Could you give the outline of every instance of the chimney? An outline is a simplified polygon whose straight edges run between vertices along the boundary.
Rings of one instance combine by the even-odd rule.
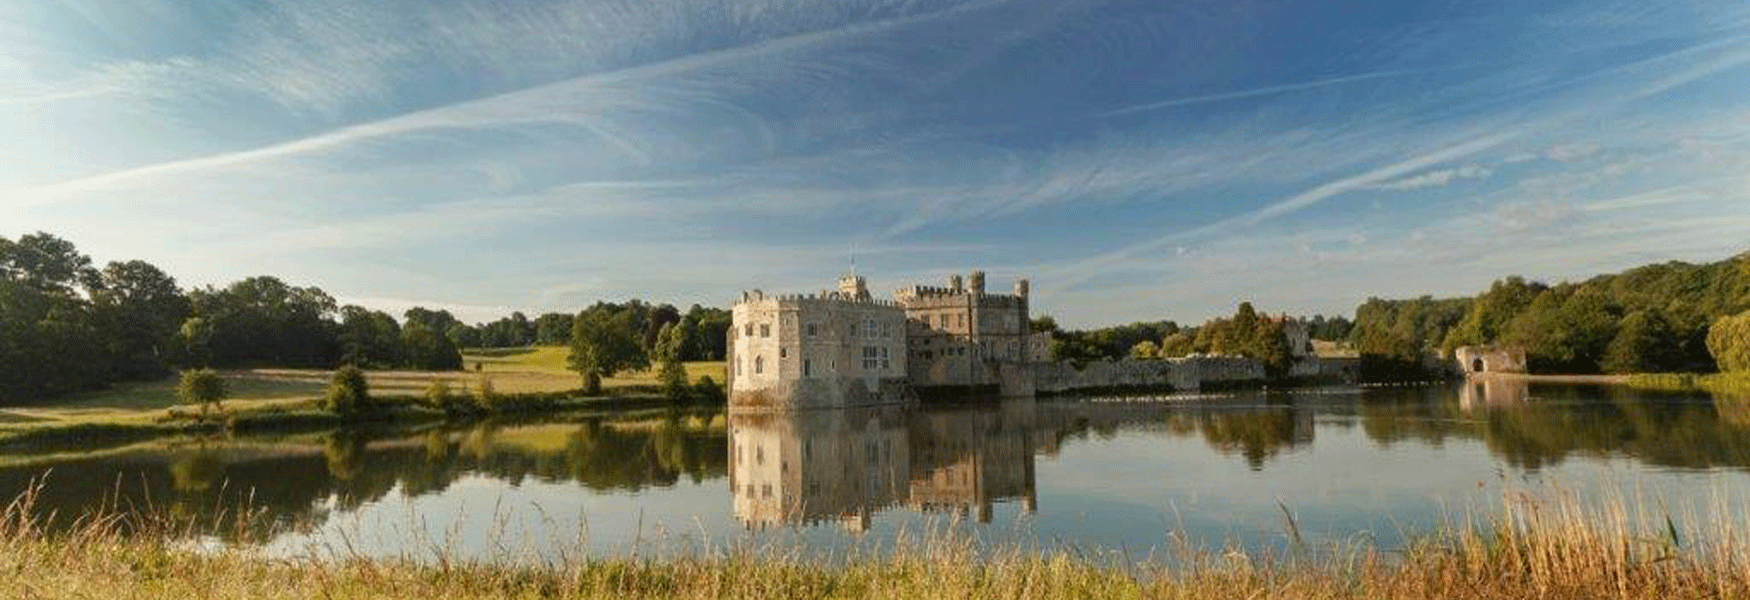
[[[979,270],[975,270],[970,275],[970,292],[981,295],[985,292],[985,275],[983,271]]]

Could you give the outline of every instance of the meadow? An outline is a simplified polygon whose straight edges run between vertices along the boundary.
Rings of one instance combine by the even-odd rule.
[[[419,371],[368,371],[367,378],[373,395],[420,397],[433,381],[446,382],[456,394],[473,391],[488,379],[497,393],[558,393],[581,388],[579,376],[566,368],[567,347],[534,347],[509,349],[477,349],[464,352],[465,371],[441,372]],[[155,381],[119,384],[107,389],[18,406],[0,407],[0,439],[27,432],[88,427],[128,427],[150,429],[172,412],[199,412],[195,407],[181,406],[175,394],[175,376]],[[222,404],[226,412],[244,414],[268,411],[310,410],[325,391],[332,370],[262,368],[221,371],[231,396]],[[619,374],[602,382],[606,395],[658,386],[655,369]],[[722,384],[725,380],[725,365],[721,361],[687,363],[687,371],[692,380],[707,376]]]

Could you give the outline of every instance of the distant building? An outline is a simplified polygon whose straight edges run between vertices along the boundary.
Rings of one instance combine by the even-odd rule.
[[[1454,360],[1459,371],[1467,374],[1494,373],[1524,373],[1527,369],[1525,351],[1519,347],[1490,345],[1488,346],[1463,346],[1454,350]]]
[[[838,289],[813,295],[768,296],[757,290],[744,293],[732,309],[728,359],[730,404],[734,406],[784,409],[875,405],[902,401],[907,394],[906,312],[897,303],[872,299],[861,276],[841,277]]]

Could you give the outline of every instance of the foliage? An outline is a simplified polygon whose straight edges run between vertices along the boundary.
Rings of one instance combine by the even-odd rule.
[[[414,369],[441,371],[458,370],[462,369],[462,358],[459,350],[450,339],[428,326],[418,323],[410,323],[402,332],[403,344],[405,348],[406,364]]]
[[[1707,265],[1676,262],[1648,265],[1575,283],[1548,285],[1513,276],[1503,279],[1475,299],[1390,301],[1371,299],[1358,309],[1353,339],[1362,353],[1364,379],[1401,376],[1387,371],[1418,371],[1415,360],[1464,345],[1500,343],[1525,348],[1530,371],[1577,373],[1646,371],[1650,370],[1710,372],[1719,368],[1707,345],[1711,323],[1723,317],[1750,310],[1750,252]],[[1449,323],[1447,310],[1457,303],[1468,303],[1459,320]]]
[[[592,393],[599,393],[599,378],[612,376],[620,371],[641,369],[649,367],[649,356],[639,342],[641,319],[639,305],[634,302],[626,308],[602,302],[582,312],[574,319],[570,353],[567,364],[585,379],[586,388],[593,388]]]
[[[1062,330],[1051,316],[1040,316],[1031,321],[1031,329],[1035,332],[1048,332],[1052,334],[1051,350],[1053,359],[1081,362],[1106,359],[1119,359],[1131,355],[1132,350],[1141,342],[1157,343],[1165,337],[1181,331],[1179,325],[1173,321],[1140,322],[1092,330]]]
[[[682,359],[689,334],[687,323],[682,320],[662,326],[653,352],[660,364],[659,378],[665,395],[672,401],[685,400],[691,392],[686,371]]]
[[[433,409],[440,410],[448,414],[456,414],[461,412],[464,405],[462,398],[453,393],[448,383],[442,380],[433,380],[427,386],[423,395],[427,405]]]
[[[178,398],[183,404],[200,405],[204,414],[209,407],[222,409],[222,402],[228,395],[226,383],[214,370],[204,368],[186,370],[181,373],[176,392]]]
[[[694,385],[692,395],[695,400],[702,403],[714,405],[722,405],[728,403],[724,388],[709,376],[701,376]]]
[[[1435,357],[1448,331],[1465,317],[1471,308],[1472,300],[1467,298],[1440,299],[1424,296],[1418,299],[1393,301],[1371,298],[1357,309],[1354,329],[1351,334],[1360,357],[1360,378],[1365,381],[1417,381],[1439,376],[1441,372],[1428,366],[1431,358]]]
[[[1132,347],[1129,356],[1133,358],[1142,359],[1153,359],[1161,357],[1160,348],[1154,342],[1145,340]]]
[[[484,412],[493,412],[498,408],[503,398],[498,392],[491,376],[480,375],[473,400],[476,407]]]
[[[342,307],[340,331],[341,362],[365,368],[392,368],[406,363],[406,347],[402,339],[402,328],[389,314],[352,305]]]
[[[375,408],[369,393],[368,384],[364,372],[355,366],[345,365],[334,372],[321,405],[323,409],[344,417],[349,417],[374,412]]]
[[[241,280],[223,288],[205,288],[192,291],[189,296],[195,312],[212,326],[210,343],[214,365],[231,366],[260,365],[315,367],[326,367],[336,364],[339,358],[339,343],[334,315],[338,307],[332,297],[316,287],[295,287],[271,276],[259,276]]]
[[[1633,311],[1621,321],[1614,338],[1606,349],[1601,365],[1605,372],[1621,374],[1647,373],[1664,371],[1669,368],[1670,357],[1678,353],[1678,342],[1670,325],[1656,309]]]
[[[1736,374],[1750,372],[1750,310],[1733,316],[1722,317],[1714,322],[1707,337],[1707,346],[1722,371]]]

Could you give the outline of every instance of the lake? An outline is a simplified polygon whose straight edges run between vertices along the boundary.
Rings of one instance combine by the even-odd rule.
[[[895,408],[779,414],[667,411],[447,427],[319,432],[233,438],[161,440],[117,448],[55,447],[2,457],[0,492],[10,497],[41,481],[34,511],[62,519],[103,508],[187,516],[193,539],[206,544],[248,543],[274,553],[339,552],[430,557],[438,553],[497,559],[575,553],[657,552],[711,546],[768,544],[822,551],[885,546],[898,537],[948,531],[985,541],[1144,554],[1167,546],[1175,533],[1198,546],[1281,546],[1295,530],[1312,541],[1369,541],[1390,548],[1456,514],[1493,512],[1510,496],[1568,494],[1589,501],[1622,496],[1697,522],[1750,494],[1750,401],[1717,401],[1705,395],[1643,392],[1617,387],[1499,382],[1472,385],[1255,392],[1168,399],[1011,400],[997,406],[903,410]]]

